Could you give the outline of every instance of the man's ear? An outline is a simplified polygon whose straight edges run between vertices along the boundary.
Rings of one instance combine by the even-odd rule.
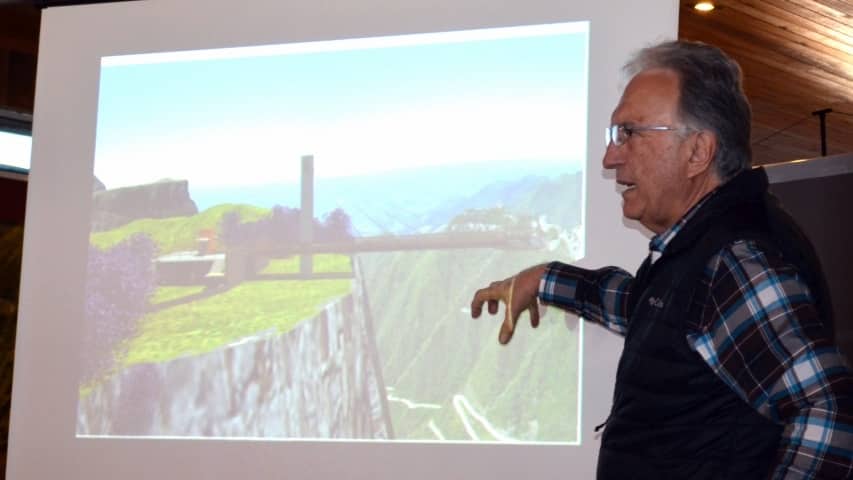
[[[713,160],[717,150],[717,137],[712,131],[706,130],[701,130],[695,132],[688,160],[687,170],[688,178],[693,178],[706,172],[713,167]]]

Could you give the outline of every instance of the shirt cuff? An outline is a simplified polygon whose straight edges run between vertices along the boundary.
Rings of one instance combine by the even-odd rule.
[[[577,300],[583,298],[579,289],[582,288],[583,269],[559,262],[552,262],[546,265],[544,273],[540,280],[538,295],[541,302],[547,304],[553,305],[575,311],[579,310],[581,302]]]

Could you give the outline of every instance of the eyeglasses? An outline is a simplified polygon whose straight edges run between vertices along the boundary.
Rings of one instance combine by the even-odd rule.
[[[686,130],[686,127],[660,126],[635,126],[624,124],[616,124],[606,128],[606,146],[612,144],[616,146],[620,146],[627,142],[630,137],[636,132],[651,131],[677,131]]]

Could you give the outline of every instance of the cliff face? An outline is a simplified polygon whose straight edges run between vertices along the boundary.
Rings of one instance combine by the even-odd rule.
[[[198,212],[196,204],[190,197],[188,189],[188,180],[165,180],[150,184],[99,191],[93,192],[92,227],[93,232],[107,230],[118,227],[137,219],[144,218],[163,218],[194,215]]]
[[[393,437],[369,314],[361,289],[357,286],[353,293],[328,306],[317,316],[286,333],[250,338],[212,353],[179,359],[167,363],[138,365],[127,369],[79,401],[77,434],[89,435],[257,437],[280,438],[367,438],[380,439]]]

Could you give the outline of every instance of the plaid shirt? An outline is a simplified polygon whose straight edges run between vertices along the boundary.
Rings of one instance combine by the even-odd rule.
[[[853,378],[839,351],[823,333],[823,326],[809,289],[793,267],[749,241],[738,241],[723,249],[708,262],[702,281],[707,292],[701,317],[688,321],[687,342],[732,390],[761,414],[784,428],[772,479],[853,478]],[[544,303],[557,305],[624,335],[628,324],[627,305],[634,277],[618,267],[588,270],[555,262],[548,265],[540,283],[539,296]],[[657,260],[670,242],[706,201],[707,196],[672,227],[650,241],[651,262]]]

